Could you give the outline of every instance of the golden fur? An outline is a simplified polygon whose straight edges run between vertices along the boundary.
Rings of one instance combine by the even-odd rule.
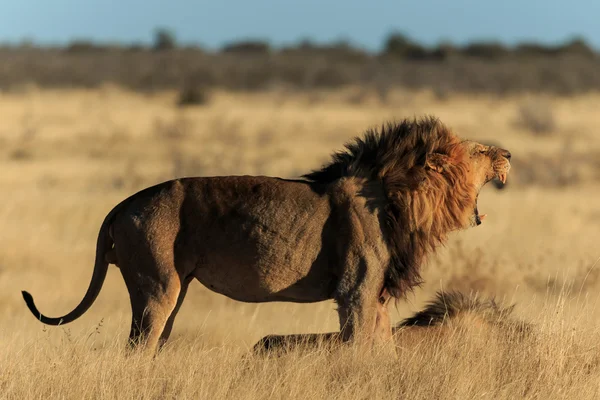
[[[247,302],[289,301],[306,303],[334,299],[337,303],[343,340],[382,340],[392,337],[387,305],[390,296],[398,298],[420,281],[419,268],[426,255],[452,231],[480,224],[476,201],[480,188],[495,176],[505,177],[508,171],[510,154],[505,150],[460,140],[434,117],[420,120],[407,120],[383,127],[380,132],[370,131],[362,138],[347,146],[347,151],[336,154],[332,163],[300,180],[265,177],[237,176],[177,179],[145,189],[123,201],[108,214],[99,231],[94,272],[86,295],[74,310],[62,317],[48,318],[38,311],[30,294],[22,292],[30,311],[45,324],[56,325],[73,321],[89,309],[101,289],[110,262],[119,267],[129,292],[132,309],[131,342],[153,350],[168,337],[191,280],[197,279],[210,289],[234,299]]]

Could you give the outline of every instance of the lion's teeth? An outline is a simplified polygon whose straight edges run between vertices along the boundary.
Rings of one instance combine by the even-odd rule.
[[[506,182],[507,175],[504,173],[503,173],[499,175],[499,178],[502,183],[505,184]]]

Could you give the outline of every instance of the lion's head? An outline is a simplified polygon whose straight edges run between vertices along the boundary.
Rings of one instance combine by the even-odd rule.
[[[483,298],[465,295],[461,292],[452,290],[447,292],[441,291],[436,292],[434,299],[427,303],[424,309],[403,320],[394,327],[395,331],[405,328],[414,327],[424,327],[437,326],[445,324],[451,325],[456,322],[459,322],[460,317],[464,321],[468,321],[473,325],[482,325],[487,323],[493,326],[501,326],[514,329],[520,333],[525,332],[531,329],[532,325],[523,321],[512,318],[512,313],[515,307],[514,304],[507,307],[503,307],[496,302],[495,298]]]
[[[385,222],[382,227],[388,243],[391,259],[385,286],[392,296],[401,297],[411,288],[420,282],[419,268],[428,253],[445,240],[449,232],[480,224],[485,215],[480,215],[477,205],[478,193],[486,183],[495,178],[505,181],[510,167],[510,152],[494,146],[486,146],[472,141],[462,140],[436,118],[429,117],[421,119],[406,120],[384,126],[379,130],[368,130],[364,136],[346,145],[346,151],[335,153],[332,162],[321,169],[303,176],[311,181],[326,184],[347,176],[381,184],[386,197],[386,206],[382,211]]]
[[[505,184],[510,167],[511,153],[507,150],[498,147],[484,145],[473,141],[465,140],[453,145],[448,148],[446,153],[440,153],[436,152],[427,156],[426,163],[426,168],[431,170],[440,175],[443,181],[437,188],[440,193],[444,191],[443,187],[449,182],[461,182],[465,183],[463,196],[467,203],[473,203],[473,208],[460,206],[465,214],[462,223],[458,223],[456,228],[463,228],[480,225],[487,214],[480,214],[477,205],[478,193],[485,184],[496,178]],[[429,175],[428,183],[437,181],[439,177]],[[449,198],[458,198],[450,194]],[[473,189],[476,196],[473,200]],[[445,208],[452,209],[451,205]],[[466,192],[472,192],[465,196]]]

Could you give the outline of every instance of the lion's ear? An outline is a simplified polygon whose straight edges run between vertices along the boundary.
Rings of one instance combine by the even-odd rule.
[[[431,169],[437,172],[441,173],[448,169],[451,163],[450,157],[439,153],[428,154],[426,159],[425,166],[426,168]]]

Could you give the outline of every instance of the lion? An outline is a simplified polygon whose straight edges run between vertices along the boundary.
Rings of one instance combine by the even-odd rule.
[[[419,268],[428,254],[444,241],[450,232],[479,225],[484,217],[478,213],[477,198],[481,187],[496,176],[505,181],[510,168],[510,151],[461,139],[433,116],[387,124],[379,130],[372,129],[346,146],[346,150],[334,154],[332,161],[321,169],[295,179],[259,176],[231,176],[184,178],[168,181],[145,189],[124,200],[109,212],[99,230],[94,268],[90,284],[81,302],[69,314],[53,318],[40,314],[29,292],[22,291],[28,309],[45,325],[69,324],[86,312],[99,294],[110,263],[119,267],[129,293],[132,313],[129,341],[132,347],[154,351],[167,341],[191,280],[196,279],[213,291],[242,302],[287,302],[310,303],[333,299],[337,304],[343,340],[367,344],[392,338],[387,306],[389,298],[399,299],[420,282]]]
[[[474,297],[469,297],[458,291],[442,292],[438,290],[433,301],[428,303],[424,309],[403,320],[392,328],[393,339],[396,346],[404,348],[415,348],[418,344],[453,334],[457,330],[464,330],[483,334],[484,339],[495,334],[510,340],[522,340],[531,336],[533,327],[530,323],[513,318],[511,314],[515,306],[503,307],[499,306],[494,298],[481,299]],[[252,348],[252,352],[257,355],[281,354],[301,349],[332,349],[344,343],[339,332],[328,332],[326,333],[279,335],[268,335],[260,339]]]

